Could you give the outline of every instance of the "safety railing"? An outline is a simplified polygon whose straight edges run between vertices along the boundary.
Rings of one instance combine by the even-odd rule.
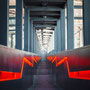
[[[52,70],[56,76],[56,80],[57,82],[62,84],[64,82],[65,85],[65,82],[69,82],[71,80],[77,80],[79,82],[81,79],[83,82],[86,81],[90,83],[90,46],[86,46],[84,47],[72,50],[59,53],[52,55],[47,56],[48,61],[52,68]]]
[[[38,64],[41,58],[41,56],[39,56],[36,54],[23,51],[15,49],[9,48],[5,46],[0,45],[0,83],[8,81],[17,80],[23,79],[25,76],[29,75],[33,76],[34,72],[33,74],[33,68],[37,67],[34,65],[38,65]],[[29,79],[31,80],[32,82],[33,80],[30,79],[33,79],[33,77]]]

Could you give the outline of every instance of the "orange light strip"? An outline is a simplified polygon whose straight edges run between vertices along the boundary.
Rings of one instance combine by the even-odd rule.
[[[69,72],[69,76],[70,78],[83,79],[90,80],[90,70],[85,70],[87,71],[81,71],[73,72]]]
[[[0,71],[0,81],[6,81],[10,80],[21,79],[22,77],[23,71],[24,63],[26,63],[32,67],[33,67],[33,65],[28,59],[24,57],[23,59],[21,71],[20,73],[16,72],[12,72],[4,71]]]
[[[32,68],[33,66],[33,64],[25,58],[24,57],[24,62],[31,66]]]
[[[38,61],[40,61],[41,57],[39,57],[41,56],[37,57]]]
[[[50,60],[50,57],[48,55],[47,59]]]
[[[41,58],[42,57],[37,56],[33,57],[39,62]]]
[[[34,60],[36,64],[37,62],[34,56],[33,55],[33,60]]]
[[[67,60],[67,57],[64,57],[63,59],[56,64],[56,68],[57,67],[61,64]]]
[[[64,57],[63,59],[56,64],[56,68],[57,67],[63,63],[66,62],[67,64],[67,66],[69,78],[81,79],[90,80],[90,70],[78,71],[74,72],[70,72],[68,61],[67,57]]]
[[[53,64],[56,59],[56,56],[52,61]]]
[[[52,55],[49,61],[52,61],[53,58]]]
[[[21,79],[21,73],[13,72],[4,71],[0,71],[0,81],[6,81],[10,80]]]

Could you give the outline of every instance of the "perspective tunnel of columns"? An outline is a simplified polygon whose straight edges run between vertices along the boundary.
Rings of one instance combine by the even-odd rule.
[[[69,4],[70,0],[66,1],[68,0],[23,0],[19,1],[22,2],[22,5],[16,4],[19,3],[17,0],[9,0],[9,23],[8,40],[8,46],[12,48],[22,49],[23,50],[35,53],[38,53],[39,51],[39,54],[44,53],[54,53],[63,51],[68,50],[75,48],[78,48],[83,46],[83,0],[72,0],[71,5],[70,2]],[[22,26],[19,25],[20,28],[21,26],[22,31],[18,30],[21,28],[18,29],[18,20],[20,15],[18,16],[19,11],[18,8],[21,8],[22,12],[21,10],[22,15],[20,16],[23,18],[19,19],[22,21]],[[73,33],[72,34],[70,38],[72,38],[71,42],[72,46],[68,45],[68,40],[70,35],[69,32]],[[20,33],[22,32],[21,38],[22,39],[18,40],[18,36],[20,36],[16,33]],[[71,11],[68,11],[67,8],[71,8],[68,6],[72,6]],[[71,28],[68,28],[68,22],[70,26],[70,22],[71,24]],[[18,42],[22,44],[18,47]],[[71,20],[68,19],[70,18],[69,16],[71,16]],[[72,11],[72,13],[68,13]],[[67,16],[68,15],[68,18]]]

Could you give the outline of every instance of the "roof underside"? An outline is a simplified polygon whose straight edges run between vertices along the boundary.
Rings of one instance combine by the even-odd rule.
[[[30,19],[33,20],[33,24],[37,31],[37,35],[40,45],[41,48],[45,47],[43,48],[47,49],[48,47],[48,45],[51,38],[54,34],[53,29],[54,31],[56,24],[57,26],[57,20],[60,19],[61,15],[59,14],[61,14],[61,10],[65,8],[66,0],[24,0],[24,8],[28,8],[30,11]]]
[[[66,0],[24,0],[24,6],[25,8],[29,8],[30,10],[30,18],[33,20],[34,26],[38,27],[37,28],[41,27],[40,28],[44,27],[44,28],[48,26],[53,27],[58,24],[57,23],[56,21],[58,21],[56,20],[60,18],[60,11],[65,8],[65,6]]]

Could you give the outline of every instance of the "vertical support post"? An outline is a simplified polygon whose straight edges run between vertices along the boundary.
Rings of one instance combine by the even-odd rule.
[[[8,23],[9,15],[8,17],[9,13],[9,0],[0,0],[0,44],[7,46],[8,40]]]
[[[61,43],[61,51],[65,51],[65,9],[63,10],[61,10],[61,20],[60,24],[61,30],[61,40],[62,38]]]
[[[39,54],[40,49],[39,45],[39,42],[37,36],[36,37],[36,53]]]
[[[67,49],[69,50],[74,48],[74,14],[73,10],[74,10],[73,0],[67,0]]]
[[[29,38],[30,40],[29,35],[29,28],[30,30],[29,25],[30,25],[29,14],[30,10],[29,12],[28,8],[25,8],[24,17],[24,49],[25,51],[29,51]]]
[[[61,19],[57,20],[57,38],[58,36],[57,41],[57,48],[58,52],[61,52],[61,35],[60,24],[60,20]]]
[[[13,34],[11,34],[11,48],[13,48]]]
[[[38,53],[37,50],[37,40],[38,40],[36,35],[36,53]]]
[[[31,31],[30,29],[31,33],[30,36],[31,34],[31,52],[33,52],[33,22],[32,19],[30,25],[31,23]]]
[[[55,27],[54,40],[55,38],[54,43],[55,41],[54,45],[55,43],[54,47],[55,45],[55,54],[57,51],[57,46],[58,48],[57,43],[57,27]]]
[[[84,10],[84,45],[87,46],[85,45],[90,45],[90,9],[89,11],[90,7],[90,0],[83,0]]]
[[[35,28],[33,26],[33,39],[32,37],[33,41],[33,53],[36,53],[34,51],[35,47],[34,43],[35,39],[34,40],[35,36],[34,33],[35,35]]]
[[[36,31],[34,26],[34,53],[36,53]]]
[[[29,24],[28,37],[28,51],[31,52],[31,20],[29,18]]]
[[[22,12],[23,10],[23,0],[16,0],[16,48],[22,50],[22,22],[23,16]]]

